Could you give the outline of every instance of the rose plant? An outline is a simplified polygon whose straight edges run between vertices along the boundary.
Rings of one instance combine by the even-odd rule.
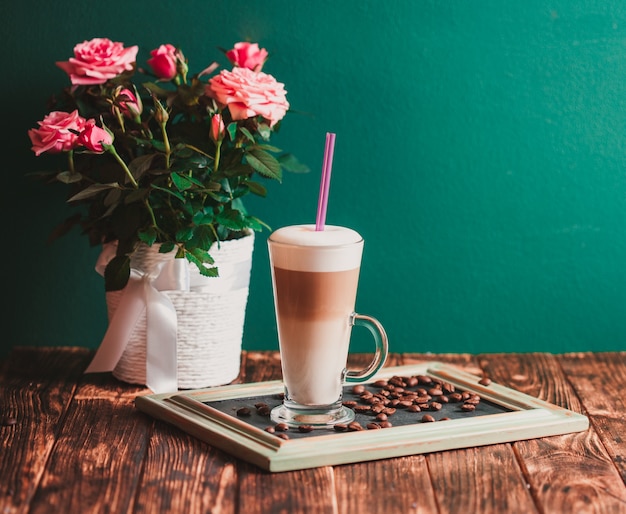
[[[73,58],[56,64],[68,74],[71,84],[51,100],[51,111],[28,132],[35,155],[67,154],[67,169],[38,173],[43,179],[65,183],[70,188],[68,202],[78,208],[76,213],[61,224],[51,237],[56,238],[78,225],[93,245],[117,241],[117,253],[105,269],[105,288],[109,291],[123,289],[129,278],[131,256],[140,244],[158,244],[162,254],[176,250],[176,258],[185,258],[207,276],[215,276],[219,273],[209,252],[213,243],[242,237],[250,230],[260,231],[267,225],[245,210],[242,199],[247,193],[266,196],[263,179],[281,180],[283,171],[307,171],[306,167],[271,144],[270,138],[278,129],[289,108],[284,85],[262,70],[269,54],[255,43],[241,42],[224,52],[232,68],[221,69],[216,62],[190,77],[188,63],[181,50],[170,44],[164,44],[151,51],[147,69],[137,68],[138,48],[104,38],[97,38],[75,45]],[[144,81],[134,83],[137,76],[144,76]]]

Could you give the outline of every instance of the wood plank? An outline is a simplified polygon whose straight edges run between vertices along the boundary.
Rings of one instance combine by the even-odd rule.
[[[428,467],[430,471],[440,513],[452,513],[467,512],[487,514],[487,513],[528,514],[538,512],[532,498],[527,489],[523,474],[510,444],[498,444],[484,447],[434,453],[427,456]]]
[[[142,471],[143,460],[146,453],[152,422],[135,408],[132,400],[124,395],[107,398],[88,398],[72,401],[47,465],[38,490],[32,501],[31,513],[70,512],[90,513],[113,512],[130,512],[133,505]]]
[[[498,444],[487,447],[462,449],[425,455],[431,478],[433,491],[439,510],[433,512],[449,513],[466,512],[497,513],[503,512],[536,513],[536,507],[526,488],[523,475],[510,444]],[[442,354],[403,354],[403,363],[416,363],[435,360],[454,366],[479,377],[485,377],[485,372],[474,355],[466,354]],[[457,494],[459,490],[464,491],[462,495]]]
[[[154,431],[150,438],[141,485],[138,492],[135,511],[145,514],[161,514],[166,512],[191,514],[196,513],[201,514],[209,512],[224,514],[233,514],[237,512],[235,500],[238,478],[238,460],[167,424],[156,421]]]
[[[610,353],[578,353],[559,356],[558,360],[583,404],[584,408],[589,415],[593,426],[621,476],[622,481],[626,482],[626,418],[624,414],[626,410],[626,398],[623,393],[626,388],[626,352]]]
[[[57,436],[57,432],[64,418],[77,383],[88,362],[90,351],[80,348],[47,348],[15,347],[6,360],[0,375],[0,404],[1,414],[15,419],[16,423],[10,426],[0,426],[0,435],[2,454],[0,461],[0,510],[3,514],[27,512],[32,498],[40,481]]]
[[[516,442],[513,446],[530,487],[530,491],[543,512],[623,512],[626,508],[626,488],[593,426],[586,431],[577,433]],[[492,380],[525,393],[578,412],[583,412],[582,404],[565,376],[556,356],[542,353],[526,354],[500,354],[480,357],[480,362]]]
[[[239,512],[247,514],[283,513],[296,514],[305,513],[336,514],[336,503],[333,468],[328,466],[310,469],[271,474],[260,470],[255,466],[242,462],[239,467],[239,496],[238,500]]]
[[[425,456],[419,455],[334,467],[338,510],[338,514],[369,513],[394,513],[409,512],[417,514],[439,513]],[[460,512],[472,512],[461,510]]]

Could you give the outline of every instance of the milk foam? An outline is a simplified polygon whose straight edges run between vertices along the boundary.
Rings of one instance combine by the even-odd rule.
[[[274,267],[298,271],[342,271],[356,268],[360,266],[363,247],[363,238],[355,231],[345,227],[326,225],[324,231],[315,231],[315,225],[295,225],[281,228],[272,233],[269,239],[270,243],[277,243],[274,247],[272,254],[272,263]],[[345,246],[352,246],[352,250],[347,250]]]

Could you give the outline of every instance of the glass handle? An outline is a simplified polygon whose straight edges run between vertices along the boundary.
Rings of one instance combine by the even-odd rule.
[[[374,338],[375,344],[375,355],[373,360],[367,368],[358,371],[352,370],[347,370],[344,378],[346,383],[354,383],[365,382],[374,376],[384,364],[388,355],[388,338],[383,326],[379,321],[370,316],[352,313],[350,320],[350,326],[364,326],[368,328]]]

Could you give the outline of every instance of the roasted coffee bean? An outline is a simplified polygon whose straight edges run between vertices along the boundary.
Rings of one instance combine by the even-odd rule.
[[[438,421],[444,421],[452,419],[448,417],[443,417]]]
[[[491,380],[487,377],[483,377],[478,383],[484,386],[488,386],[491,384]]]
[[[427,395],[423,396],[418,396],[418,397],[414,399],[414,403],[419,404],[425,404],[429,402],[432,398],[431,396]]]
[[[428,390],[428,394],[434,397],[434,396],[438,396],[443,394],[443,392],[441,388],[435,387],[436,388],[431,388]]]
[[[347,401],[343,401],[342,404],[347,407],[353,409],[357,404],[357,402],[353,400],[345,400]]]
[[[304,433],[308,433],[314,430],[314,427],[310,425],[300,425],[298,428],[299,432]]]
[[[382,412],[390,416],[396,413],[396,409],[392,407],[385,407]]]
[[[382,428],[380,424],[373,422],[366,424],[366,428],[369,430],[380,429]]]
[[[480,396],[476,395],[471,395],[467,400],[466,398],[465,403],[470,403],[476,405],[478,405],[480,402],[481,401]]]
[[[435,418],[431,415],[427,414],[422,417],[422,422],[434,422],[435,420]]]
[[[419,383],[425,385],[431,384],[433,383],[433,379],[430,377],[426,375],[418,375],[417,378]]]
[[[269,433],[275,433],[275,431],[276,431],[274,426],[269,426],[264,429],[264,430]]]
[[[289,428],[287,424],[285,423],[279,423],[275,425],[275,429],[278,431],[284,432],[289,430]]]
[[[258,402],[254,405],[257,410],[265,407],[269,407],[267,403],[262,402]]]
[[[444,395],[440,395],[435,398],[435,400],[442,404],[444,403],[448,403],[449,401],[449,400],[448,396]]]
[[[477,407],[473,404],[469,403],[464,403],[461,407],[462,410],[466,412],[470,412],[475,410],[476,408]]]
[[[418,384],[418,380],[417,377],[413,376],[412,377],[408,377],[405,381],[407,385],[407,387],[414,387]]]
[[[286,433],[282,432],[280,433],[274,434],[278,437],[285,440],[289,440],[289,436]]]
[[[429,409],[434,411],[438,411],[442,409],[442,404],[438,402],[431,402],[430,405]]]
[[[393,426],[391,422],[387,421],[383,421],[379,423],[382,429],[383,428],[389,428]]]
[[[269,406],[265,405],[266,406],[261,406],[257,408],[257,413],[262,416],[269,416],[271,412],[271,410]]]
[[[390,378],[388,383],[398,387],[403,387],[406,385],[404,381],[403,381],[401,377],[393,376],[395,377]]]
[[[413,405],[412,401],[406,400],[401,400],[397,405],[398,408],[404,408],[404,409],[408,408]]]
[[[465,391],[461,393],[461,397],[463,401],[469,398],[472,395],[469,392]]]
[[[460,402],[462,401],[462,397],[461,393],[455,392],[448,395],[448,399],[453,402]]]
[[[247,417],[251,415],[251,410],[247,407],[241,407],[236,412],[238,416],[243,417]]]
[[[410,412],[420,412],[421,410],[420,406],[416,404],[413,404],[409,406],[407,410]]]
[[[360,423],[354,421],[348,424],[348,431],[359,431],[364,430]]]
[[[398,407],[400,400],[396,398],[389,402],[389,405],[392,407]]]
[[[376,420],[379,421],[386,421],[388,418],[389,417],[385,414],[381,412],[381,413],[376,416]]]
[[[385,407],[383,404],[379,403],[374,405],[371,408],[371,412],[375,414],[377,414],[382,413],[385,408]]]
[[[362,384],[357,384],[359,385],[354,385],[352,388],[352,392],[355,394],[362,394],[365,390],[365,386]]]
[[[372,385],[375,387],[383,388],[386,384],[387,386],[387,381],[383,379],[378,379],[380,380],[376,380]]]
[[[453,384],[449,383],[445,382],[447,383],[443,383],[441,387],[444,393],[447,394],[453,393],[455,391],[455,387]]]
[[[346,424],[340,423],[338,423],[333,426],[334,430],[338,432],[343,432],[348,430],[348,426]]]
[[[369,405],[357,405],[354,407],[354,411],[357,413],[366,413],[370,412],[372,407]]]

